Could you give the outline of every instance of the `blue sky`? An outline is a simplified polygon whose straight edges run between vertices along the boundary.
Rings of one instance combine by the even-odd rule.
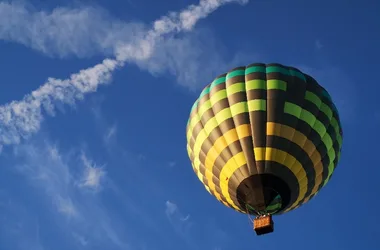
[[[380,120],[377,76],[380,36],[376,31],[380,22],[378,15],[379,3],[339,0],[304,1],[300,0],[275,1],[193,0],[125,0],[101,1],[36,0],[32,1],[0,1],[0,60],[1,70],[0,93],[0,250],[64,250],[71,249],[144,250],[197,249],[201,250],[288,249],[378,249],[380,230],[374,222],[379,220],[378,180],[380,173],[377,155]],[[187,156],[185,128],[190,109],[201,89],[216,76],[234,67],[253,62],[277,62],[297,67],[314,76],[331,94],[340,112],[344,133],[344,140],[341,161],[330,183],[310,202],[297,210],[275,218],[275,233],[262,237],[256,237],[246,216],[223,206],[207,193],[193,172]]]

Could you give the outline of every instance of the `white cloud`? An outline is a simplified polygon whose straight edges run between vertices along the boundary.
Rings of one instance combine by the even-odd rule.
[[[6,105],[0,106],[0,145],[14,144],[18,144],[22,137],[27,137],[39,130],[43,119],[42,110],[43,106],[50,114],[53,114],[54,108],[54,103],[62,102],[69,104],[74,104],[76,99],[82,99],[85,94],[96,91],[99,84],[108,83],[111,78],[111,72],[116,68],[118,64],[115,60],[105,59],[102,63],[90,68],[83,70],[76,74],[73,74],[70,79],[63,80],[51,78],[43,85],[39,88],[26,96],[20,101],[14,101]]]
[[[137,39],[133,41],[117,43],[116,50],[116,59],[104,59],[101,63],[89,68],[82,70],[78,73],[72,74],[70,78],[64,80],[52,78],[48,78],[47,82],[30,94],[26,95],[21,101],[14,101],[0,107],[0,150],[3,145],[18,144],[22,138],[26,138],[40,129],[41,122],[43,121],[43,110],[54,116],[55,104],[62,103],[74,105],[76,100],[83,99],[84,95],[96,91],[100,85],[109,83],[113,72],[118,68],[124,65],[125,62],[133,62],[144,64],[144,60],[150,59],[156,48],[156,44],[165,39],[165,36],[182,31],[191,30],[198,20],[205,17],[222,5],[231,2],[247,3],[247,0],[201,0],[199,5],[191,5],[181,12],[172,12],[153,23],[153,28],[142,35],[131,34]],[[9,22],[17,27],[17,22],[22,22],[24,17],[29,15],[36,16],[37,20],[49,23],[45,13],[35,14],[28,14],[25,8],[17,9],[20,7],[2,3],[2,13],[11,12],[9,13],[20,12],[21,18],[6,17],[16,21]],[[14,26],[6,26],[8,22],[0,22],[3,25],[1,29],[6,30]],[[52,16],[61,15],[59,11],[53,12]],[[62,19],[68,22],[69,18],[63,15]],[[76,25],[70,24],[70,27]],[[58,25],[56,29],[61,28]],[[22,23],[22,26],[27,23]]]
[[[87,187],[92,189],[97,190],[100,188],[102,178],[104,177],[106,173],[103,167],[99,167],[97,166],[88,159],[87,158],[85,154],[82,154],[81,158],[85,168],[83,176],[79,185],[82,187]]]
[[[226,54],[222,44],[218,41],[210,28],[199,28],[193,32],[180,35],[169,35],[164,39],[158,40],[155,44],[155,49],[147,60],[141,60],[136,62],[137,66],[155,76],[169,74],[175,77],[179,85],[189,88],[191,90],[196,90],[212,81],[218,75],[222,72],[229,70],[239,65],[252,60],[252,56],[248,53],[244,54],[238,53],[231,55]]]
[[[54,56],[65,57],[73,55],[80,57],[90,56],[96,53],[103,53],[109,56],[114,53],[114,47],[120,42],[127,42],[139,36],[144,29],[143,24],[133,23],[128,23],[113,18],[104,10],[100,8],[85,6],[79,8],[73,9],[62,7],[58,7],[49,12],[45,11],[34,11],[34,8],[25,4],[0,2],[0,40],[16,42],[39,51],[50,56]]]
[[[100,53],[110,56],[114,54],[116,50],[123,50],[123,48],[116,48],[121,44],[136,44],[143,42],[145,46],[149,46],[151,41],[141,41],[144,35],[147,30],[144,24],[133,22],[128,22],[111,17],[107,11],[98,7],[88,6],[72,9],[65,7],[58,7],[50,11],[37,11],[31,6],[27,4],[0,2],[0,39],[19,43],[49,55],[63,57],[74,55],[80,57],[90,56],[96,53]],[[246,3],[248,0],[201,0],[199,5],[191,5],[187,9],[180,13],[172,12],[167,16],[155,21],[153,25],[153,32],[148,32],[153,39],[173,31],[178,32],[184,30],[191,30],[198,20],[204,18],[223,4],[230,2],[237,2]],[[124,49],[133,49],[133,47],[125,47]],[[148,51],[152,48],[145,47]]]
[[[106,144],[109,144],[111,140],[115,137],[117,132],[117,128],[116,124],[115,124],[110,127],[109,127],[104,136],[104,140]]]
[[[190,215],[188,215],[184,216],[175,203],[170,201],[166,201],[165,205],[166,205],[165,213],[169,221],[173,228],[176,232],[186,243],[191,249],[198,249],[198,247],[193,238],[191,231],[193,224],[190,220]]]
[[[70,172],[69,167],[58,151],[56,145],[46,142],[41,144],[43,145],[32,143],[30,144],[20,145],[14,148],[14,153],[20,162],[15,166],[18,172],[26,176],[30,180],[32,185],[42,189],[47,196],[49,197],[57,212],[65,214],[68,217],[78,216],[79,215],[75,204],[71,196],[72,186],[75,180]]]
[[[34,12],[24,6],[0,3],[0,39],[18,42],[50,55],[66,56],[70,55],[85,56],[103,50],[114,52],[117,59],[104,59],[101,63],[73,74],[67,79],[50,78],[39,88],[26,96],[20,101],[14,101],[0,107],[0,146],[19,143],[22,138],[26,138],[39,130],[44,116],[44,112],[54,115],[56,103],[74,105],[77,100],[83,99],[86,94],[96,91],[99,86],[110,82],[113,72],[128,62],[137,63],[142,67],[153,63],[143,63],[153,57],[156,62],[161,62],[155,53],[160,46],[168,46],[169,51],[173,46],[182,49],[181,45],[170,45],[175,43],[170,34],[192,29],[198,20],[205,17],[220,6],[230,2],[246,3],[246,0],[201,0],[199,5],[192,5],[180,13],[171,13],[154,22],[152,30],[147,31],[138,24],[126,31],[122,29],[122,34],[112,30],[111,26],[124,26],[120,21],[105,21],[106,25],[91,34],[82,31],[93,21],[95,26],[107,15],[99,15],[98,9],[86,8],[72,10],[60,8],[50,13],[42,12]],[[101,242],[107,242],[107,246],[114,245],[122,249],[128,248],[124,222],[117,213],[110,214],[101,204],[96,196],[86,196],[86,193],[79,192],[77,182],[86,187],[99,187],[105,175],[104,169],[85,161],[83,165],[73,161],[70,154],[62,153],[57,146],[45,141],[44,143],[36,142],[16,146],[13,151],[18,161],[16,169],[27,178],[32,185],[40,189],[46,194],[54,212],[58,215],[57,222],[62,222],[61,217],[70,219],[68,224],[56,223],[57,227],[63,227],[68,231],[72,231],[79,244],[89,246]],[[170,202],[167,205],[167,216],[178,233],[185,236],[191,225],[189,216],[183,216],[175,204]],[[181,65],[180,61],[171,60],[171,64]],[[107,37],[104,42],[99,42],[99,37]],[[82,32],[85,37],[74,37]],[[164,45],[165,38],[169,40],[169,45]],[[175,71],[177,67],[172,66],[169,70]],[[124,38],[127,33],[131,38]],[[161,68],[155,72],[166,70]],[[83,47],[94,48],[89,50]]]
[[[59,212],[60,212],[64,214],[69,218],[71,218],[78,215],[78,213],[77,209],[74,205],[71,199],[72,198],[64,198],[62,197],[58,194],[56,194],[56,196],[54,199]]]
[[[177,210],[178,209],[177,205],[169,201],[166,201],[166,211],[165,209],[166,214],[170,216],[174,214]]]

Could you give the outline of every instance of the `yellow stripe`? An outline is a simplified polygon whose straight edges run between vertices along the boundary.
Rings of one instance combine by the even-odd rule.
[[[239,114],[243,113],[248,112],[248,107],[247,102],[240,102],[236,104],[239,104],[237,105],[235,104],[230,107],[230,111],[232,116],[233,117]]]
[[[189,145],[189,143],[188,141],[186,148],[187,148],[187,152],[189,157],[192,162],[193,159],[193,154],[191,153],[193,153]]]
[[[333,147],[333,142],[331,137],[323,123],[316,118],[311,112],[293,103],[287,102],[286,101],[284,109],[284,112],[292,115],[305,122],[309,124],[312,129],[320,135],[322,141],[325,145],[327,149],[328,150],[332,147]],[[333,161],[335,158],[335,151],[328,151],[330,160]]]
[[[316,176],[315,185],[311,194],[305,199],[305,203],[309,198],[309,197],[317,191],[318,187],[322,180],[321,174],[323,170],[323,167],[321,163],[321,158],[313,143],[305,136],[301,133],[288,126],[274,123],[268,123],[267,126],[271,129],[268,129],[268,135],[276,135],[293,141],[304,149],[310,157],[316,170]],[[236,133],[236,130],[227,132],[215,142],[212,148],[208,152],[205,163],[206,163],[206,174],[205,178],[212,180],[212,167],[215,163],[215,159],[219,156],[219,153],[231,143],[239,139],[237,136],[244,137],[250,130],[247,124],[244,124],[241,128],[237,128],[240,132]],[[256,160],[265,158],[266,159],[277,159],[282,156],[269,155],[274,151],[259,150],[255,149]],[[222,191],[228,202],[236,209],[238,209],[230,197],[228,190]],[[209,183],[210,187],[216,194],[218,193],[215,189],[215,184],[211,181]],[[199,169],[200,163],[198,156],[195,161],[195,169]],[[225,183],[225,178],[222,178],[221,183],[221,189],[224,181]],[[228,188],[228,183],[224,186],[223,188]],[[198,151],[196,155],[199,155],[200,150]],[[303,191],[306,193],[307,188]],[[257,155],[261,153],[261,157]],[[292,164],[288,161],[288,165]],[[307,177],[303,179],[307,181]],[[294,203],[298,203],[299,199],[298,200]],[[231,166],[226,164],[227,167]],[[263,155],[267,155],[264,158]],[[281,164],[281,159],[279,159],[279,160]],[[299,179],[297,180],[301,183]],[[301,196],[301,191],[299,196]],[[217,198],[221,200],[218,196]]]
[[[189,124],[189,129],[187,134],[187,138],[189,139],[191,135],[191,133],[194,127],[200,120],[203,115],[212,107],[212,103],[214,104],[218,102],[223,99],[227,99],[227,93],[231,94],[239,92],[244,92],[245,90],[244,85],[245,87],[244,83],[237,83],[227,87],[217,92],[213,93],[209,95],[209,100],[208,100],[203,103],[197,105],[200,105],[197,112],[198,114],[193,116]]]
[[[301,205],[308,202],[313,194],[314,196],[318,193],[319,189],[319,185],[315,185],[310,195],[307,197],[306,198]],[[318,180],[318,183],[321,183],[322,181],[322,174],[318,175],[316,178],[316,183]]]
[[[222,199],[219,193],[216,189],[213,180],[212,175],[213,177],[212,170],[204,165],[200,162],[199,158],[197,158],[197,161],[196,161],[198,165],[196,168],[196,172],[198,172],[198,176],[203,184],[206,186],[205,182],[207,181],[209,190],[212,191],[215,196],[218,200],[222,201]],[[200,172],[201,168],[203,171],[204,169],[205,175],[202,175],[201,170]]]
[[[212,194],[208,186],[206,185],[204,185],[205,189],[209,192],[208,193]]]
[[[266,100],[260,99],[254,99],[249,101],[248,102],[248,108],[249,112],[256,111],[260,111],[258,110],[265,111],[266,109]]]
[[[199,155],[201,150],[202,145],[212,131],[222,123],[228,119],[245,112],[247,112],[247,105],[250,111],[260,110],[267,105],[262,103],[266,100],[252,100],[247,103],[243,102],[237,103],[220,111],[213,117],[208,120],[200,132],[195,140],[193,152],[194,155]],[[239,136],[235,133],[238,131],[234,130],[228,135],[223,135],[221,141],[224,141],[224,145],[223,148],[227,147],[230,144],[226,142],[233,140],[227,137],[231,137],[234,132],[235,134],[235,138]],[[217,147],[215,150],[220,153],[222,149]],[[196,167],[200,165],[199,159],[196,163]],[[230,202],[227,197],[223,194],[226,198],[228,202]],[[235,110],[232,115],[231,110]],[[235,209],[239,209],[235,205],[234,206]],[[219,142],[218,146],[222,146]],[[234,203],[230,204],[233,205]]]
[[[215,162],[218,156],[219,157],[221,152],[233,143],[241,139],[251,135],[250,124],[243,124],[226,132],[214,142],[214,144],[210,150],[207,154],[205,162],[206,163],[206,167],[209,171],[207,172],[206,177],[208,180],[212,180],[213,175],[212,170],[215,165]],[[232,206],[236,207],[234,203],[231,199],[229,195],[227,197],[223,192],[223,196],[227,198],[226,199]],[[229,166],[227,163],[223,168],[225,168]],[[220,152],[218,153],[215,152]]]
[[[228,119],[232,117],[232,113],[231,113],[230,109],[235,110],[233,115],[238,115],[238,114],[246,112],[246,108],[247,106],[246,102],[241,102],[230,106],[222,110],[213,117],[209,119],[197,136],[192,149],[189,149],[193,154],[195,156],[199,155],[202,145],[209,135],[206,131],[211,131],[217,127],[223,122]],[[248,102],[248,108],[251,113],[251,111],[262,110],[266,105],[265,100],[255,99],[257,100],[252,100]],[[191,127],[188,133],[190,133],[190,138],[187,140],[190,141],[195,138],[191,138],[193,132]],[[196,169],[199,169],[199,162],[198,164],[199,158],[196,164]],[[196,161],[197,158],[195,157]]]
[[[266,89],[266,80],[258,79],[252,79],[254,80],[250,80],[246,82],[246,91],[260,89]]]
[[[219,193],[214,190],[210,189],[209,185],[210,185],[209,179],[208,181],[207,179],[208,185],[206,183],[204,179],[206,178],[206,177],[202,175],[202,173],[198,170],[194,168],[194,166],[193,165],[193,169],[199,179],[205,188],[211,195],[215,196],[215,198],[226,205],[226,204],[222,199]],[[201,167],[203,167],[204,169],[204,167],[201,163]],[[212,179],[211,182],[213,185]]]
[[[303,168],[300,162],[293,156],[284,151],[278,149],[267,147],[258,147],[254,149],[255,157],[256,161],[264,160],[267,161],[273,161],[281,164],[285,166],[290,169],[297,179],[300,190],[299,191],[299,195],[296,201],[293,205],[294,207],[298,202],[299,200],[303,199],[306,193],[308,181],[306,177],[306,173]],[[272,158],[269,157],[272,156]]]
[[[230,186],[228,184],[232,175],[235,170],[244,165],[247,163],[243,152],[239,152],[239,153],[235,155],[230,159],[228,160],[226,164],[221,170],[220,176],[221,176],[220,182],[220,186],[224,197],[225,197],[230,204],[231,201],[231,205],[235,203],[231,200],[228,187]]]
[[[315,179],[315,183],[311,192],[306,198],[303,203],[305,203],[310,200],[310,197],[318,191],[319,187],[322,182],[323,168],[321,155],[314,145],[305,135],[291,127],[284,125],[273,123],[268,123],[267,126],[276,127],[266,131],[270,134],[272,134],[270,130],[274,130],[274,135],[283,137],[287,139],[292,141],[301,147],[308,155],[313,163],[316,174]],[[332,175],[334,168],[333,160],[331,161],[328,167],[328,174],[326,180],[328,180],[328,177]],[[332,147],[329,151],[335,150]],[[323,187],[327,182],[325,181]]]
[[[201,164],[199,158],[199,154],[200,156],[202,146],[205,140],[209,137],[210,133],[224,121],[232,117],[230,109],[234,108],[239,111],[234,115],[239,114],[239,112],[245,112],[243,106],[247,105],[243,102],[232,105],[228,108],[226,108],[221,111],[213,117],[208,120],[203,128],[199,133],[195,141],[194,145],[194,149],[193,155],[197,156],[194,160],[195,168],[198,172]],[[214,151],[213,154],[220,154],[221,150],[229,145],[227,142],[231,140],[231,134],[220,137],[222,142],[218,144],[221,148],[211,148],[210,151]],[[212,172],[206,168],[206,178],[212,178]],[[210,183],[210,189],[217,193],[215,189],[215,185]],[[230,203],[236,210],[240,209],[236,206],[235,206],[233,202]],[[235,133],[236,135],[236,130]]]
[[[235,83],[231,85],[230,85],[226,88],[226,92],[228,96],[230,96],[236,93],[243,92],[245,91],[245,83],[243,82],[237,82],[239,83]]]
[[[232,117],[232,115],[230,111],[230,108],[225,108],[213,117],[207,121],[207,122],[196,138],[193,151],[195,156],[200,154],[201,149],[202,145],[209,135],[208,131],[212,131],[217,127],[223,122],[228,119]],[[231,106],[232,107],[236,105],[237,106],[245,105],[245,103],[238,103]]]
[[[316,173],[315,179],[315,183],[313,189],[314,190],[316,186],[318,187],[323,179],[317,177],[322,174],[323,170],[322,160],[319,152],[316,148],[312,141],[311,141],[302,133],[289,126],[271,122],[267,122],[267,135],[273,135],[281,137],[293,142],[303,149],[308,155],[313,163],[314,168]],[[314,192],[310,193],[313,194]]]
[[[205,165],[206,173],[205,178],[211,182],[209,185],[211,189],[216,191],[215,184],[212,180],[214,175],[212,171],[213,165],[210,161],[210,158],[216,158],[219,156],[218,149],[223,147],[225,144],[225,142],[221,141],[220,141],[218,145],[213,144],[215,145],[207,152],[207,155],[205,161]]]
[[[270,90],[281,90],[286,91],[287,87],[287,82],[282,80],[276,79],[269,79],[271,80],[267,80],[267,89]]]

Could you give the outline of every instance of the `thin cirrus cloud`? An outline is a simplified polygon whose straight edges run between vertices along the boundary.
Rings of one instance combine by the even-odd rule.
[[[0,3],[0,40],[10,41],[21,44],[38,51],[51,57],[56,57],[60,58],[74,56],[81,58],[99,54],[106,56],[117,55],[120,60],[125,60],[125,53],[132,54],[127,61],[132,62],[142,69],[147,71],[155,76],[168,73],[176,78],[179,84],[189,88],[194,89],[213,78],[220,70],[227,69],[249,58],[247,54],[237,53],[230,59],[216,47],[223,47],[214,37],[211,29],[200,28],[189,33],[185,33],[178,36],[172,36],[181,30],[186,31],[191,29],[198,18],[203,17],[202,12],[206,13],[220,5],[230,2],[246,3],[248,0],[222,0],[206,1],[202,0],[199,8],[188,8],[193,12],[184,12],[180,18],[182,25],[176,25],[167,17],[155,23],[155,34],[150,31],[145,23],[129,22],[114,18],[105,10],[98,7],[91,7],[87,6],[75,9],[60,7],[50,12],[34,12],[25,5],[16,4]],[[136,48],[140,48],[137,53],[132,53]],[[175,32],[164,32],[169,29]],[[158,34],[162,31],[166,34]],[[146,34],[150,34],[148,40]],[[164,35],[163,40],[159,37]],[[198,74],[201,70],[203,75]]]
[[[99,53],[111,56],[116,45],[121,42],[131,42],[133,39],[140,38],[145,28],[143,24],[130,22],[128,23],[112,18],[104,9],[88,6],[73,9],[62,7],[57,7],[50,12],[42,11],[34,12],[32,7],[25,4],[0,2],[0,39],[7,41],[18,43],[31,48],[52,57],[58,57],[62,58],[74,55],[78,57],[87,57]]]
[[[55,223],[59,224],[61,228],[64,232],[70,232],[80,245],[107,244],[122,249],[128,245],[122,237],[125,233],[123,227],[119,224],[121,214],[111,213],[102,206],[98,197],[90,195],[86,192],[82,192],[89,188],[94,189],[99,188],[103,179],[107,177],[102,175],[98,172],[88,172],[89,168],[96,169],[95,164],[82,152],[77,152],[78,150],[72,149],[68,152],[64,152],[46,138],[41,143],[41,140],[34,140],[14,147],[14,153],[18,162],[15,166],[16,171],[27,177],[27,179],[36,189],[41,191],[41,198],[45,199],[45,204],[52,204],[52,207],[48,206],[44,216],[52,209],[54,213],[63,216],[54,216]],[[30,217],[36,216],[40,213],[37,212],[33,215],[29,214]],[[88,228],[93,228],[89,232]]]
[[[110,83],[114,71],[122,67],[127,63],[135,63],[139,65],[152,65],[149,59],[153,56],[157,62],[161,60],[155,53],[157,47],[168,35],[191,30],[198,21],[225,4],[233,2],[244,4],[249,0],[201,0],[198,5],[191,5],[181,12],[174,12],[155,21],[151,29],[138,34],[131,32],[135,39],[119,42],[115,42],[113,50],[116,58],[106,58],[100,63],[87,69],[83,69],[66,79],[49,78],[43,85],[19,101],[13,101],[0,107],[0,150],[3,145],[18,144],[22,138],[25,138],[39,131],[44,111],[51,115],[55,113],[55,103],[73,104],[78,100],[83,99],[86,94],[97,91],[99,86]],[[22,17],[37,25],[50,25],[58,30],[61,23],[64,28],[68,19],[59,14],[64,13],[74,20],[83,20],[83,11],[92,12],[87,9],[78,12],[78,19],[73,16],[75,12],[59,10],[53,11],[50,15],[43,12],[37,13],[30,13],[23,7],[2,3],[0,7],[0,13],[7,14],[10,8],[17,8],[10,13],[18,13],[11,24],[21,28],[25,23]],[[14,34],[10,31],[7,22],[1,22],[1,38],[27,44],[42,51],[46,51],[43,41],[36,43],[42,46],[33,45],[36,41],[32,39],[32,43],[27,39],[22,39],[16,35],[24,32]],[[175,67],[168,65],[170,71],[175,71]],[[75,52],[74,45],[68,51]],[[93,42],[97,39],[88,39]],[[66,22],[56,21],[62,19]],[[31,37],[38,36],[33,33]],[[171,57],[165,54],[166,58]],[[162,68],[154,71],[163,70]],[[62,47],[66,48],[68,44]]]
[[[18,144],[21,140],[39,131],[45,112],[54,116],[56,103],[73,104],[78,100],[83,99],[86,94],[96,91],[100,85],[110,83],[114,71],[122,67],[127,63],[135,63],[142,67],[152,66],[154,62],[171,61],[166,66],[166,70],[175,71],[177,62],[169,59],[173,56],[168,52],[161,56],[155,52],[159,46],[168,46],[167,51],[172,50],[176,42],[169,34],[191,30],[197,22],[224,4],[231,2],[247,3],[247,0],[201,0],[199,5],[192,5],[181,12],[165,16],[153,23],[153,29],[142,31],[138,23],[129,27],[134,39],[125,41],[120,34],[107,34],[109,44],[100,43],[94,46],[95,50],[106,48],[117,58],[107,58],[95,66],[82,70],[66,79],[60,79],[48,78],[47,82],[21,100],[12,102],[0,107],[0,146]],[[19,163],[15,168],[20,173],[27,176],[29,180],[46,194],[49,202],[53,204],[53,209],[65,218],[70,219],[72,234],[82,246],[105,242],[120,249],[125,249],[128,245],[125,238],[126,230],[120,223],[122,214],[108,214],[96,196],[86,195],[85,189],[98,190],[102,185],[102,181],[108,177],[103,167],[95,166],[84,153],[79,157],[80,161],[72,162],[71,155],[62,153],[55,145],[45,140],[43,144],[34,142],[18,145],[13,149]],[[26,21],[37,27],[49,29],[51,24],[56,25],[54,32],[58,32],[61,24],[63,28],[71,20],[84,20],[86,11],[91,18],[91,9],[84,9],[80,11],[64,9],[58,9],[49,14],[44,12],[33,13],[26,8],[1,2],[0,7],[0,19],[5,17],[12,21],[13,27],[24,27]],[[63,57],[72,54],[80,56],[85,56],[76,40],[60,38],[61,43],[51,36],[30,30],[9,30],[9,22],[0,22],[0,39],[17,42],[38,50],[44,53]],[[193,245],[192,241],[186,233],[191,224],[188,216],[182,216],[174,203],[167,203],[167,215],[175,230],[188,240],[188,244]],[[109,141],[117,131],[111,129],[105,138]],[[94,38],[83,39],[89,44],[99,42]],[[155,73],[165,70],[165,68],[153,68]],[[40,242],[36,238],[36,248],[42,248]],[[104,36],[104,30],[99,32],[97,36]],[[95,51],[83,51],[90,54]],[[78,167],[74,172],[72,166]],[[90,234],[88,228],[92,229]],[[62,221],[58,216],[57,220]]]
[[[176,204],[174,202],[170,201],[166,201],[166,204],[165,202],[166,207],[165,212],[168,219],[176,233],[186,242],[187,246],[191,249],[199,249],[199,247],[193,237],[193,235],[191,231],[193,226],[193,224],[190,219],[190,215],[183,215]]]
[[[103,166],[98,166],[89,159],[87,157],[85,154],[81,154],[81,159],[85,168],[84,171],[82,179],[81,178],[79,186],[89,188],[96,191],[101,187],[101,182],[104,177],[106,173]]]

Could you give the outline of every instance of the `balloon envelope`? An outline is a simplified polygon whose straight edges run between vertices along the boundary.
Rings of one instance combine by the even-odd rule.
[[[245,67],[236,68],[218,77],[203,90],[193,106],[187,126],[187,149],[194,171],[208,192],[223,204],[240,212],[257,215],[264,214],[281,214],[297,208],[312,199],[330,179],[339,161],[342,144],[342,130],[338,112],[328,92],[310,76],[295,68],[277,64],[254,63]]]

